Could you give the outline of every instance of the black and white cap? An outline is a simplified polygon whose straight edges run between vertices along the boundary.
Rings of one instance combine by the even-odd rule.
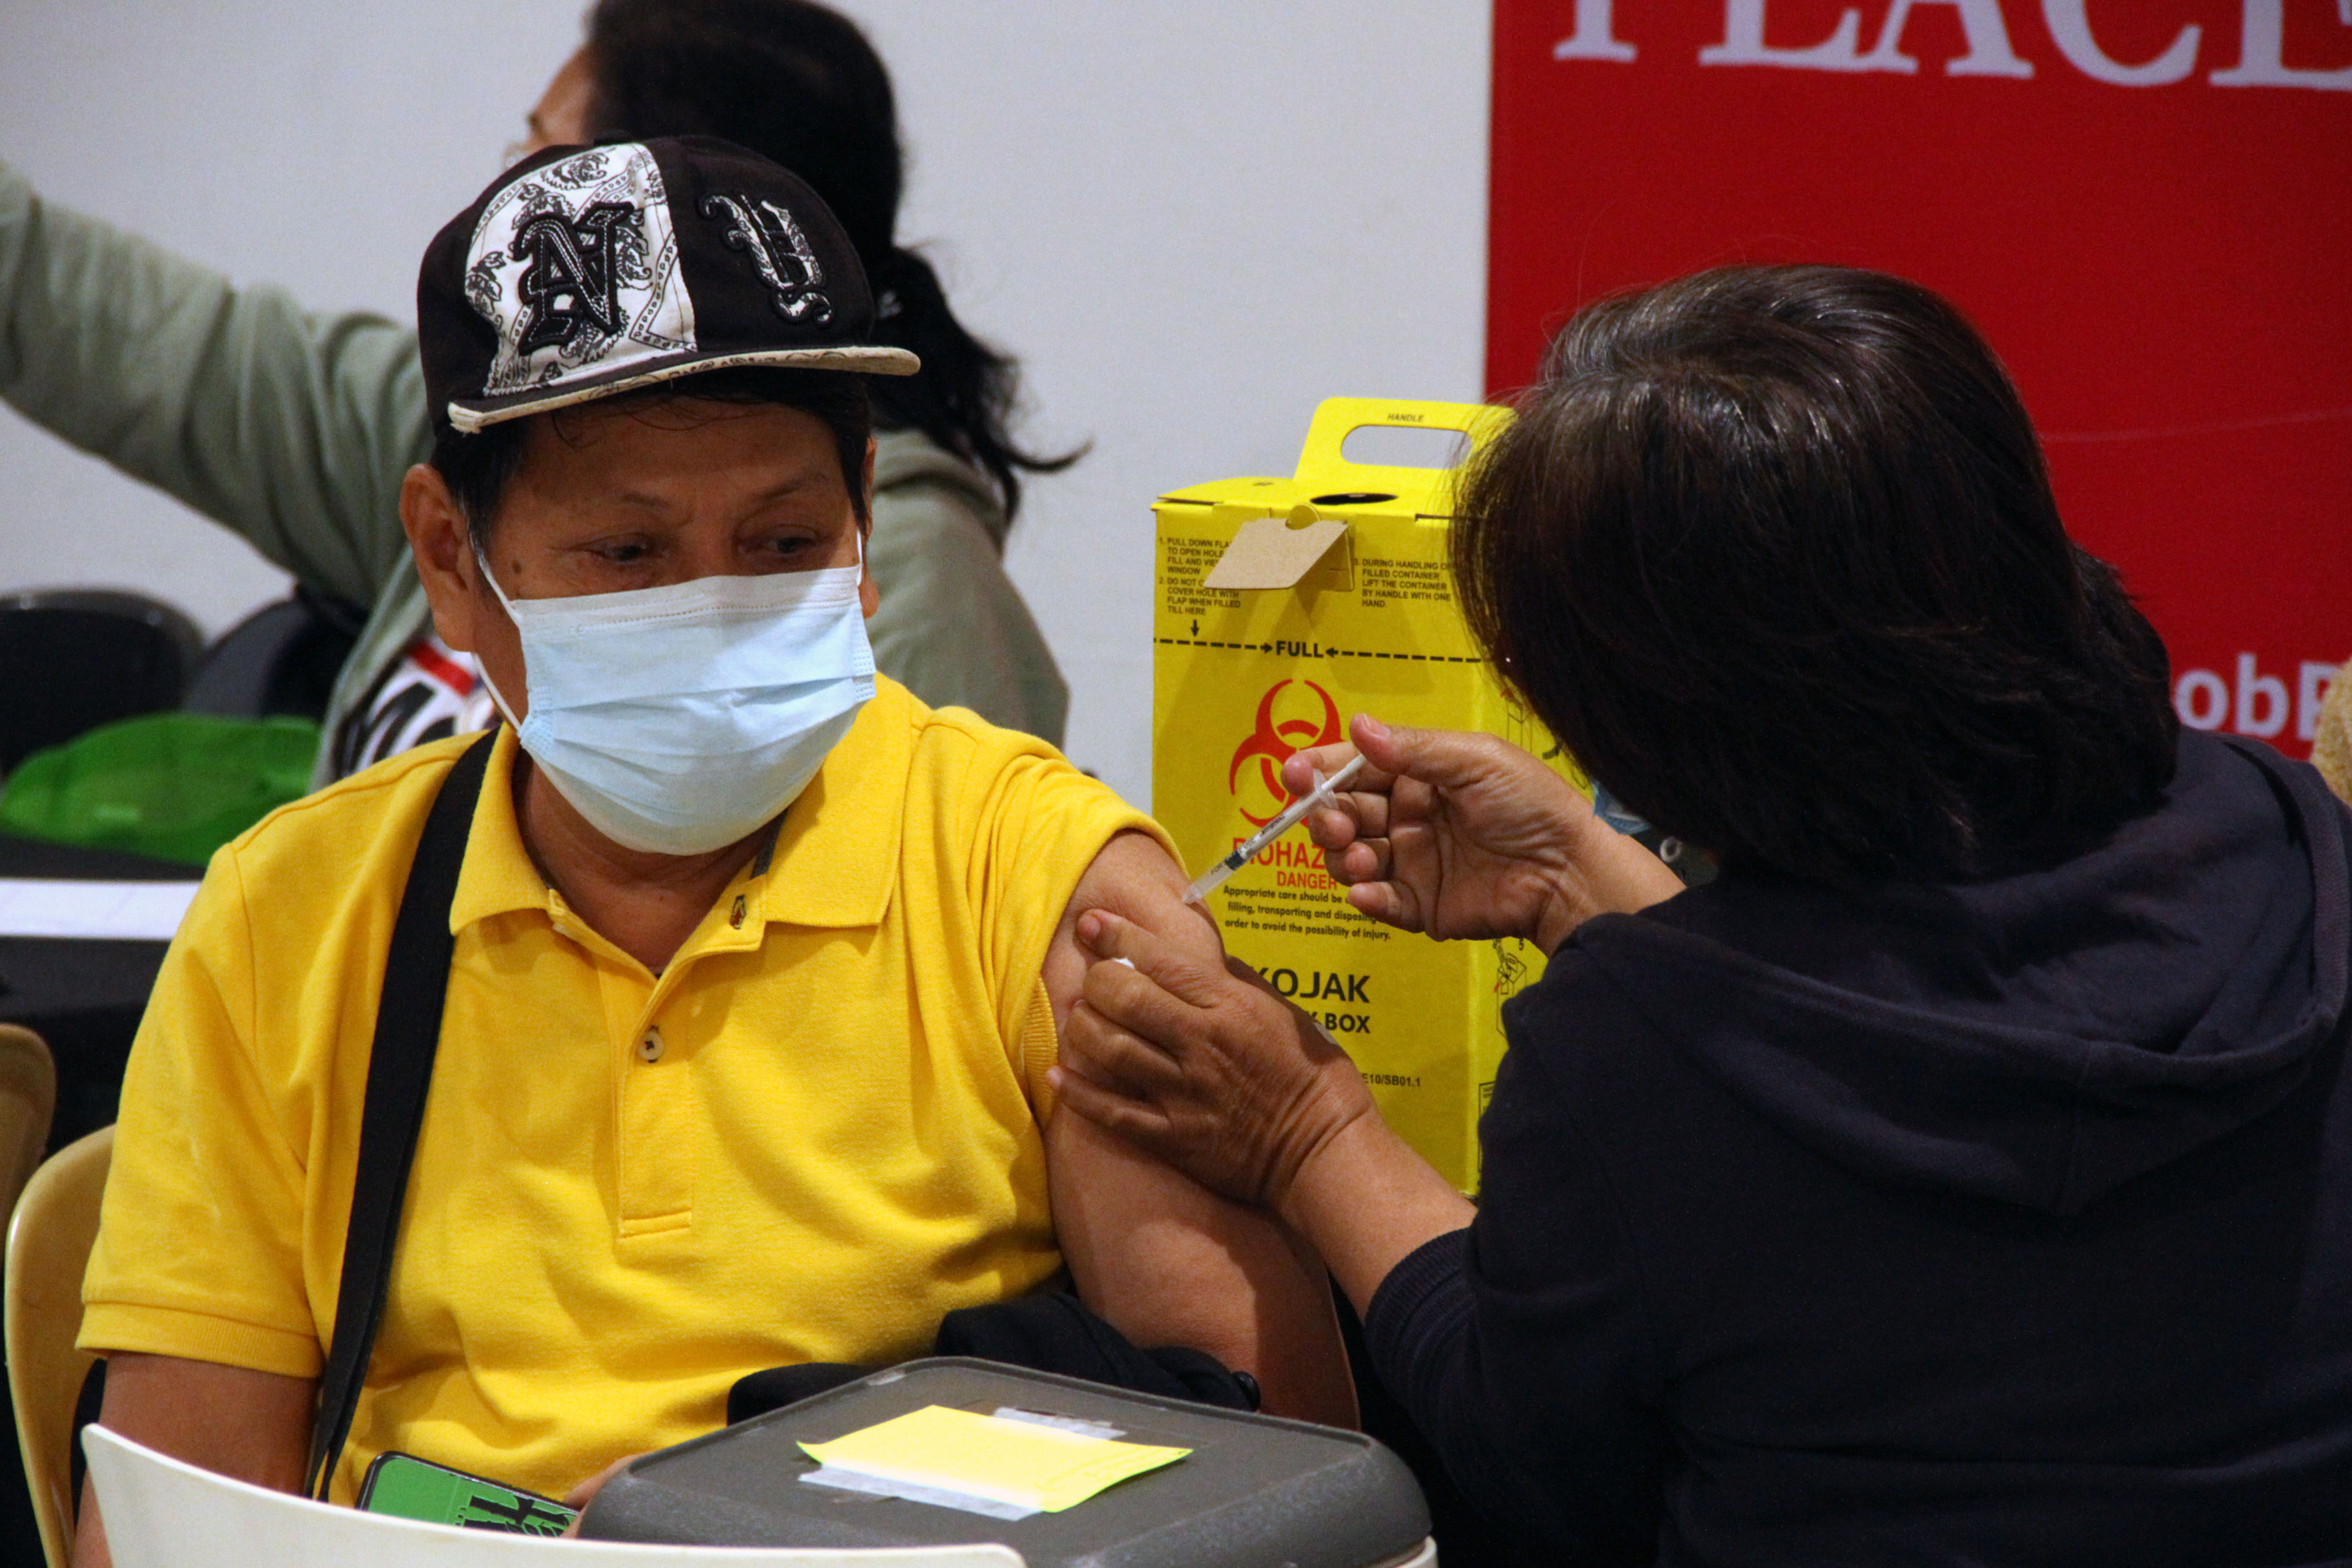
[[[423,367],[434,425],[470,435],[488,425],[709,370],[746,364],[903,375],[920,369],[913,353],[874,341],[875,306],[864,268],[836,218],[803,181],[770,161],[719,138],[697,136],[549,150],[505,173],[431,242],[419,278],[418,318]]]

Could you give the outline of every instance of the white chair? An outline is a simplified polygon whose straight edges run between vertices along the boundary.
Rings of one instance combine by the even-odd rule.
[[[89,1468],[116,1568],[1025,1568],[1020,1553],[999,1544],[865,1550],[687,1547],[552,1540],[421,1523],[332,1507],[220,1477],[147,1449],[101,1427],[84,1432]]]

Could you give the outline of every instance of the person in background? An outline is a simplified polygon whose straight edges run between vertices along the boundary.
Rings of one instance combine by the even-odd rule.
[[[2352,802],[2352,664],[2337,670],[2325,700],[2310,757],[2333,792],[2341,799]]]
[[[368,313],[314,315],[279,288],[247,288],[130,235],[40,199],[18,173],[0,163],[0,397],[34,422],[224,524],[315,593],[370,608],[331,692],[314,784],[347,775],[414,743],[488,724],[494,710],[471,658],[437,639],[398,521],[398,497],[406,469],[430,456],[432,439],[413,331]],[[904,171],[890,80],[856,26],[814,0],[602,0],[588,14],[586,36],[530,113],[521,153],[612,137],[714,133],[800,172],[839,215],[874,282],[882,340],[919,354],[923,373],[875,394],[877,437],[871,564],[882,598],[870,632],[877,665],[935,706],[967,706],[992,722],[1061,742],[1067,691],[1042,636],[1002,564],[1003,545],[1021,498],[1020,473],[1066,466],[1024,452],[1007,430],[1017,391],[1015,366],[959,324],[929,263],[894,239]]]
[[[1097,963],[1065,1033],[1062,1104],[1291,1224],[1362,1310],[1374,1363],[1475,1501],[1547,1541],[1558,1563],[2302,1565],[2352,1561],[2352,817],[2310,769],[2254,741],[2181,731],[2162,645],[2110,570],[2066,538],[2026,411],[1990,351],[1947,302],[1896,278],[1832,268],[1736,268],[1592,305],[1564,329],[1515,426],[1478,463],[1455,528],[1454,578],[1481,643],[1538,717],[1628,810],[1717,858],[1720,878],[1688,890],[1535,759],[1492,738],[1354,724],[1370,780],[1309,826],[1358,910],[1441,940],[1523,936],[1550,954],[1546,974],[1505,1008],[1511,1046],[1482,1121],[1483,1192],[1475,1209],[1385,1127],[1346,1056],[1282,1000],[1113,912],[1079,918]],[[1350,754],[1334,745],[1290,760],[1291,789]]]
[[[628,1455],[716,1429],[736,1380],[782,1364],[898,1362],[928,1348],[945,1314],[1072,1282],[1080,1300],[1139,1344],[1188,1346],[1256,1374],[1270,1411],[1345,1423],[1354,1407],[1326,1275],[1276,1226],[1052,1109],[1043,1080],[1084,972],[1073,906],[1109,902],[1209,963],[1220,947],[1158,828],[1039,741],[920,700],[874,668],[863,627],[877,607],[866,550],[874,460],[866,377],[911,374],[915,356],[881,339],[854,247],[803,182],[727,141],[690,137],[549,150],[504,174],[432,242],[419,278],[420,341],[437,440],[404,484],[400,513],[443,641],[474,656],[509,724],[417,747],[280,810],[218,852],[173,943],[133,1050],[85,1300],[81,1342],[108,1355],[103,1425],[169,1455],[265,1486],[304,1490],[318,1381],[333,1332],[394,926],[436,799],[478,784],[451,860],[436,1045],[374,1352],[339,1463],[332,1424],[317,1459],[331,1500],[350,1503],[373,1457],[394,1451],[556,1496]],[[76,1564],[105,1563],[101,1493],[82,1511]]]

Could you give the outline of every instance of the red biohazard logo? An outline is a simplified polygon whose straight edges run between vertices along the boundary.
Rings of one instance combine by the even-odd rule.
[[[1297,681],[1320,700],[1321,719],[1276,718],[1277,698],[1294,681],[1286,678],[1269,689],[1258,704],[1254,731],[1234,753],[1229,770],[1229,790],[1239,796],[1244,788],[1244,764],[1256,760],[1255,776],[1249,785],[1254,795],[1261,789],[1271,803],[1262,816],[1255,814],[1246,800],[1241,811],[1245,819],[1263,827],[1294,799],[1280,783],[1282,763],[1301,750],[1334,743],[1343,739],[1338,706],[1330,694],[1311,681]]]

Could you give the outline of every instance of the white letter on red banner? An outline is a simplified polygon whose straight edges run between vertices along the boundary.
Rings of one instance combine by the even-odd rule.
[[[1917,59],[1900,51],[1901,35],[1916,5],[1932,4],[1951,5],[1957,9],[1969,52],[1947,63],[1947,74],[1954,76],[1992,76],[2024,79],[2033,77],[2033,66],[2014,52],[1999,0],[1894,0],[1875,47],[1863,63],[1865,68],[1904,73],[1916,72]]]
[[[2042,0],[2044,18],[2054,41],[2070,62],[2087,76],[2101,81],[2122,86],[2157,86],[2180,81],[2193,70],[2201,34],[2200,26],[2187,25],[2160,56],[2140,66],[2125,65],[2107,55],[2093,36],[2086,13],[2086,0]]]
[[[1554,59],[1576,58],[1631,62],[1637,57],[1634,47],[1613,37],[1612,0],[1576,0],[1574,33],[1553,47]]]
[[[2284,64],[2284,0],[2244,0],[2241,58],[2236,66],[2214,72],[2210,79],[2214,85],[2296,87],[2314,89],[2352,91],[2352,67],[2334,71],[2290,68]],[[2337,0],[2337,14],[2347,26],[2352,26],[2352,0]]]
[[[1822,45],[1798,48],[1773,48],[1765,45],[1765,0],[1727,0],[1726,36],[1723,44],[1702,47],[1698,59],[1700,65],[1759,65],[1832,71],[1861,71],[1874,68],[1856,51],[1860,25],[1860,12],[1851,9],[1844,11],[1832,37]]]

